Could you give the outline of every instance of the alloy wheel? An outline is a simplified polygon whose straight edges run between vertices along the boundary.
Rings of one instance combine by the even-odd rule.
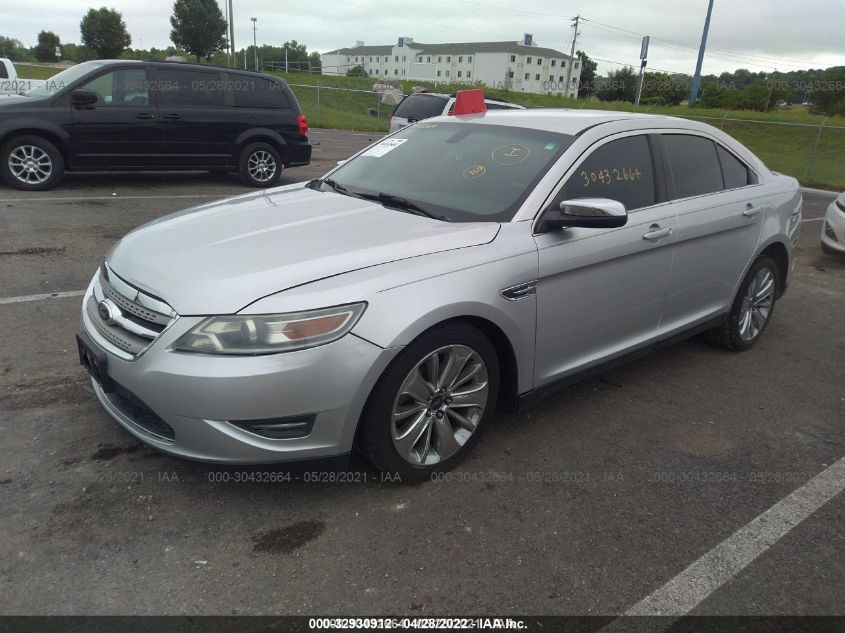
[[[11,173],[18,181],[28,184],[41,184],[49,179],[54,168],[49,154],[41,148],[34,145],[22,145],[17,147],[9,154],[8,165]]]
[[[771,269],[763,266],[747,286],[737,320],[740,338],[746,342],[754,340],[760,333],[768,320],[773,304],[775,289],[775,275]]]
[[[270,152],[263,150],[257,150],[250,155],[247,162],[247,169],[251,177],[258,182],[268,182],[274,177],[277,167],[275,158]]]
[[[391,431],[394,447],[404,460],[416,466],[430,466],[448,459],[460,450],[475,431],[488,404],[489,382],[487,368],[480,354],[465,345],[454,344],[438,348],[427,355],[410,371],[402,383],[394,403],[391,422]]]

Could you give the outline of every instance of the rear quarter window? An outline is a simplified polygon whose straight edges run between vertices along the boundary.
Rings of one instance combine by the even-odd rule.
[[[748,167],[733,155],[721,146],[717,146],[717,150],[722,169],[725,187],[725,189],[732,189],[746,186],[753,183],[753,177]]]
[[[234,98],[234,105],[237,107],[267,109],[290,109],[291,105],[288,99],[283,85],[272,80],[260,78],[261,77],[229,75],[229,85]]]
[[[674,199],[690,197],[720,191],[724,188],[721,167],[714,142],[704,137],[680,134],[666,134],[662,137],[668,158],[671,175],[674,183]]]
[[[397,107],[392,116],[417,121],[441,115],[448,100],[446,98],[433,95],[417,94],[405,98]]]

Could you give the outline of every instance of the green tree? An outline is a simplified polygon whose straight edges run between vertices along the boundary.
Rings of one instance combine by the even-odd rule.
[[[812,105],[811,109],[813,113],[829,115],[845,115],[845,66],[830,67],[822,73],[815,84],[815,88],[810,95]]]
[[[22,42],[16,39],[4,36],[0,36],[0,57],[4,57],[14,61],[21,61],[26,60],[30,57],[30,53],[24,46]]]
[[[117,58],[123,50],[131,44],[131,39],[120,12],[102,6],[99,10],[91,8],[83,18],[80,25],[82,44],[96,53],[97,58],[104,59]]]
[[[310,64],[310,71],[313,73],[320,73],[322,65],[321,62],[321,57],[320,53],[316,51],[312,51],[308,56],[308,60]]]
[[[364,77],[368,75],[363,65],[359,64],[348,69],[346,75],[350,77]]]
[[[673,77],[666,73],[654,72],[645,72],[643,78],[643,85],[641,99],[641,104],[666,105],[679,105],[686,97],[690,86],[684,80],[683,76]]]
[[[602,101],[627,101],[633,103],[636,95],[637,77],[633,68],[626,66],[616,71],[612,71],[608,72],[608,76],[602,80],[596,91],[597,98]]]
[[[582,50],[577,50],[576,55],[580,61],[581,69],[578,92],[578,97],[590,98],[595,91],[595,86],[597,63],[591,59]]]
[[[58,35],[52,32],[43,30],[37,35],[38,43],[34,51],[37,61],[56,61],[55,49],[60,45],[60,39]]]
[[[170,36],[176,47],[196,56],[198,62],[201,58],[208,58],[215,53],[224,50],[227,44],[226,32],[227,28],[227,23],[216,0],[176,0],[173,7],[173,14],[170,19],[172,28]]]

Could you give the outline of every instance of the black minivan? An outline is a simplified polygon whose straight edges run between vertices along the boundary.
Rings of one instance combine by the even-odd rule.
[[[307,123],[289,86],[279,78],[260,73],[215,66],[170,62],[101,60],[82,63],[65,70],[23,95],[0,97],[0,172],[9,184],[23,190],[51,189],[67,171],[209,170],[213,172],[237,171],[248,185],[265,188],[277,183],[283,168],[309,164],[311,155]]]

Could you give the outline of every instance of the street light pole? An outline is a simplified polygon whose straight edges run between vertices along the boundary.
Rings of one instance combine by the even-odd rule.
[[[251,21],[253,22],[254,40],[254,59],[255,71],[258,71],[258,67],[257,44],[257,18],[252,16]]]
[[[693,81],[688,100],[688,107],[693,107],[698,98],[703,60],[710,23],[713,5],[714,0],[709,0],[708,8],[705,21],[697,62]]]
[[[229,35],[231,54],[231,63],[232,67],[237,67],[237,60],[234,36],[234,21],[232,0],[228,0]]]

